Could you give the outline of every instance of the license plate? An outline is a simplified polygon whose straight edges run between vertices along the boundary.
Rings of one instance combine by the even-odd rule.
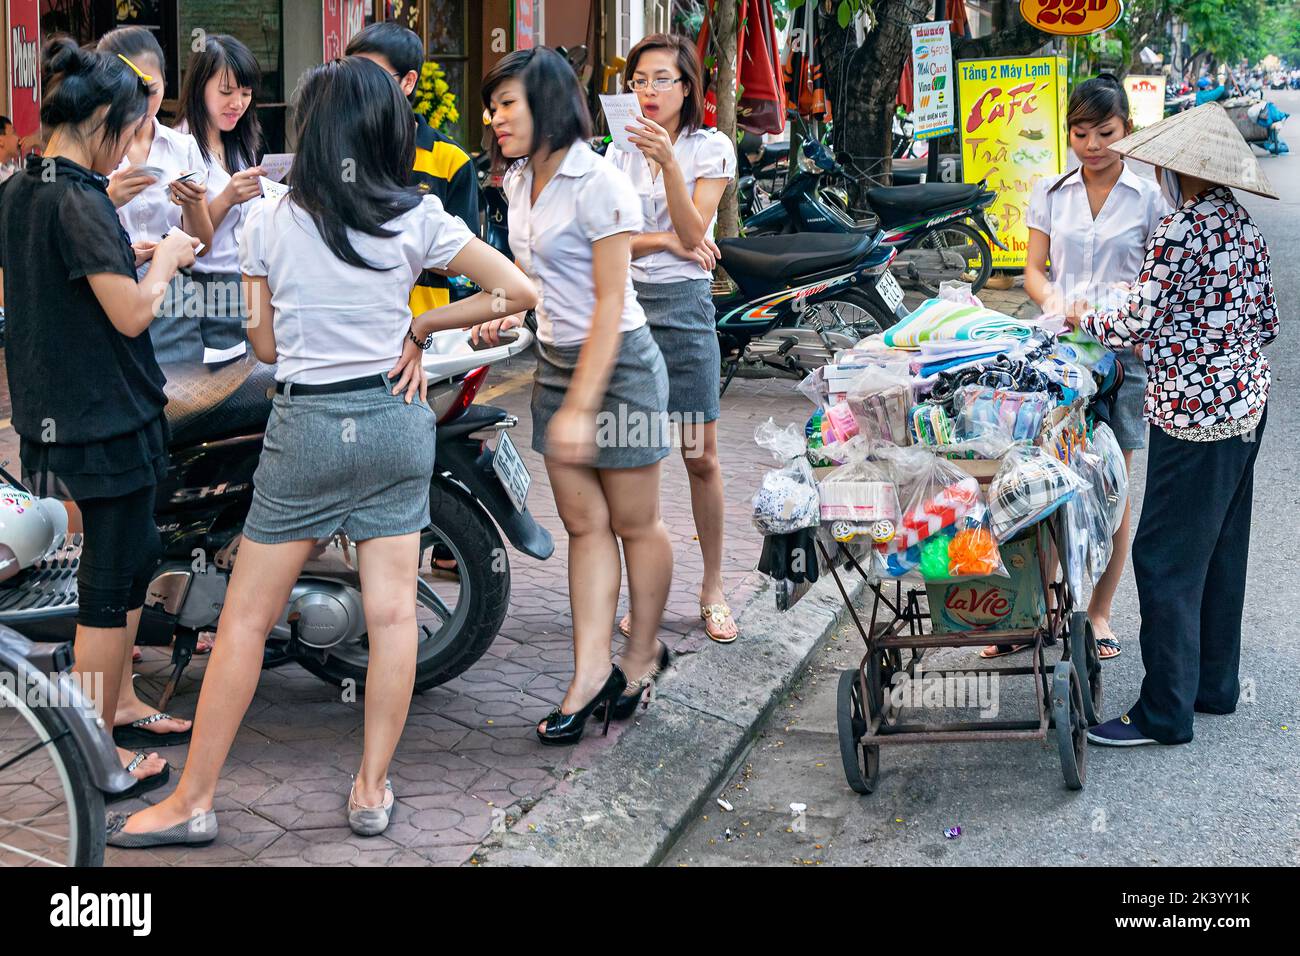
[[[499,436],[492,463],[492,467],[516,509],[522,512],[526,506],[526,500],[531,484],[531,476],[527,467],[507,434],[502,432]]]
[[[891,311],[895,311],[903,305],[904,294],[900,285],[890,271],[885,271],[878,280],[875,288],[877,293]]]

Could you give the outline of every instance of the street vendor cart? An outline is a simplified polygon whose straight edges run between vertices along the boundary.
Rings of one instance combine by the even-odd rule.
[[[865,647],[858,667],[839,674],[836,727],[848,786],[860,794],[873,793],[879,780],[881,748],[904,744],[1055,740],[1066,787],[1078,791],[1086,781],[1088,728],[1101,720],[1103,685],[1098,648],[1086,612],[1075,608],[1085,581],[1095,581],[1109,558],[1109,543],[1128,490],[1111,487],[1124,475],[1122,453],[1097,414],[1118,388],[1123,370],[1112,362],[1084,390],[1055,388],[1056,404],[1012,444],[1002,460],[957,453],[962,446],[940,424],[928,435],[936,410],[962,382],[951,375],[929,383],[929,396],[910,408],[912,448],[897,452],[882,442],[871,443],[873,458],[903,458],[905,453],[932,454],[939,481],[921,482],[893,521],[867,509],[844,521],[844,500],[865,509],[871,464],[840,463],[818,469],[822,526],[811,532],[821,575],[830,574]],[[1025,716],[940,723],[900,692],[923,672],[927,679],[1031,680],[1036,707]],[[1075,383],[1082,373],[1058,354],[1075,355],[1046,335],[1041,343],[1019,344],[1016,362],[1003,355],[963,371],[966,395],[962,418],[982,415],[1023,426],[1026,418],[995,404],[1019,393],[1020,378],[1054,362],[1068,367]],[[926,657],[943,648],[970,648],[1009,644],[1029,653],[1027,665],[968,664],[958,669],[926,666]],[[889,414],[861,396],[880,397],[882,379],[871,370],[846,394],[857,425],[874,430]],[[957,545],[965,537],[997,552],[983,557],[991,574],[966,573],[986,566],[959,563]],[[869,595],[863,609],[855,606],[846,580],[859,574]],[[789,597],[788,568],[768,572],[778,579],[778,600]],[[1046,491],[1034,468],[1067,476]],[[843,417],[832,391],[820,411],[829,418]],[[852,449],[847,442],[836,447],[850,463]],[[1111,459],[1109,472],[1098,464],[1103,454]]]

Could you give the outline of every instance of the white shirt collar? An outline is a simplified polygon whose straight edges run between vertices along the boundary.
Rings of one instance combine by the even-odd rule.
[[[1050,193],[1073,185],[1084,186],[1082,175],[1082,165],[1078,165],[1062,176],[1053,186],[1048,189]],[[1121,160],[1121,173],[1117,181],[1117,185],[1124,185],[1136,192],[1141,192],[1141,180],[1128,164]]]

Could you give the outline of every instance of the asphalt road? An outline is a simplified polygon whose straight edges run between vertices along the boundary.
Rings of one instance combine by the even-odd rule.
[[[1178,747],[1089,748],[1087,786],[1077,793],[1064,788],[1055,741],[882,747],[880,785],[873,795],[858,797],[844,783],[835,726],[835,692],[839,670],[856,666],[863,646],[851,623],[824,644],[807,674],[766,727],[741,769],[720,793],[733,810],[714,805],[683,835],[665,865],[801,864],[806,865],[1295,865],[1300,862],[1300,565],[1300,488],[1296,433],[1300,425],[1300,320],[1300,125],[1290,129],[1296,153],[1260,159],[1282,201],[1241,194],[1269,243],[1283,331],[1268,353],[1273,375],[1268,428],[1258,460],[1242,665],[1243,698],[1235,715],[1197,717],[1194,742]],[[1136,700],[1143,672],[1138,642],[1137,598],[1130,571],[1117,594],[1113,627],[1124,642],[1123,657],[1105,664],[1105,716],[1113,716]],[[1000,681],[1000,716],[1033,715],[1033,690],[1025,677]],[[935,656],[947,666],[973,666],[976,652],[961,650]],[[1276,95],[1280,108],[1300,115],[1300,92]],[[1134,500],[1141,501],[1146,462],[1141,454],[1135,462]],[[1187,488],[1187,507],[1195,510],[1198,490]],[[961,835],[949,840],[943,831],[960,825]]]

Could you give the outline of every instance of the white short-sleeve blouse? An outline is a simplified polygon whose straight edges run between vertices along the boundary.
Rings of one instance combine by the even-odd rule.
[[[508,219],[510,247],[521,269],[532,279],[540,297],[536,311],[539,340],[552,346],[578,346],[587,340],[596,303],[592,243],[622,232],[640,232],[642,227],[641,202],[627,176],[595,153],[585,141],[576,141],[568,150],[552,180],[545,185],[535,204],[530,200],[533,178],[532,163],[519,162],[508,171],[502,184],[509,204]],[[644,325],[646,320],[635,294],[629,270],[619,331],[626,333]]]
[[[410,289],[425,268],[445,269],[474,236],[460,219],[446,212],[436,196],[426,195],[414,208],[384,224],[397,235],[381,237],[349,231],[351,244],[366,261],[390,269],[379,271],[351,265],[334,256],[309,215],[293,203],[291,195],[279,199],[263,198],[250,200],[239,251],[242,274],[266,277],[270,288],[277,355],[277,381],[301,383],[329,383],[392,370],[401,353],[412,318],[408,303]]]
[[[1050,237],[1048,279],[1060,289],[1067,305],[1079,299],[1104,306],[1114,283],[1136,281],[1142,265],[1146,242],[1164,216],[1171,211],[1155,180],[1139,176],[1126,164],[1095,220],[1092,215],[1085,185],[1079,167],[1063,176],[1041,178],[1033,186],[1026,224]]]
[[[693,196],[697,181],[703,179],[731,179],[735,176],[737,161],[735,148],[725,135],[715,130],[702,128],[679,135],[674,145],[674,152],[689,194]],[[645,232],[673,232],[662,172],[652,178],[649,163],[639,151],[628,152],[611,145],[605,158],[627,174],[641,198]],[[637,282],[658,283],[711,278],[711,274],[695,261],[682,259],[670,252],[662,251],[635,259],[632,263],[632,275]],[[705,231],[711,237],[717,220],[716,212]]]
[[[184,173],[207,169],[196,141],[190,134],[167,128],[154,118],[154,138],[145,164],[163,169],[163,175],[153,184],[143,190],[117,210],[119,220],[133,242],[158,242],[170,229],[180,227],[183,208],[170,200],[169,184]],[[132,166],[125,156],[118,167],[118,171]]]

